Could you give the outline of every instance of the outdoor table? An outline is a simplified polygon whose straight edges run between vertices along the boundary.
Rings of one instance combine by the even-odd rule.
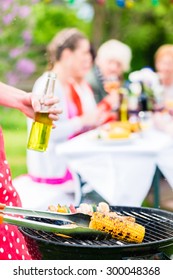
[[[112,205],[140,206],[150,190],[154,177],[155,179],[155,193],[157,196],[155,199],[155,207],[159,207],[159,200],[158,198],[159,192],[157,160],[159,153],[172,146],[172,137],[152,128],[137,134],[133,135],[132,139],[127,139],[127,141],[103,141],[96,138],[97,130],[93,130],[82,134],[70,140],[60,144],[58,144],[56,149],[57,155],[62,154],[67,157],[67,159],[72,168],[79,172],[86,181],[106,200]]]

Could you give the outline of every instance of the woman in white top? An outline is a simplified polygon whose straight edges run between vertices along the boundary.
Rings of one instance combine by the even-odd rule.
[[[62,110],[63,111],[60,117],[56,128],[52,131],[47,151],[43,153],[27,150],[27,159],[28,175],[17,178],[14,182],[23,200],[23,205],[27,207],[32,206],[36,208],[45,208],[52,204],[67,204],[72,203],[79,204],[81,196],[80,189],[80,182],[79,177],[68,165],[66,158],[62,156],[56,155],[56,151],[58,143],[68,140],[76,135],[99,125],[105,121],[109,115],[109,112],[105,112],[102,107],[97,105],[92,91],[84,78],[86,74],[89,70],[92,64],[92,59],[90,51],[90,44],[88,39],[80,32],[76,28],[64,30],[54,37],[48,47],[49,67],[49,71],[55,72],[57,76],[55,87],[55,96],[58,96]],[[38,93],[43,90],[47,79],[48,72],[45,72],[36,82],[32,91]],[[26,193],[31,197],[36,196],[31,202]],[[31,122],[29,119],[28,125],[30,131]]]

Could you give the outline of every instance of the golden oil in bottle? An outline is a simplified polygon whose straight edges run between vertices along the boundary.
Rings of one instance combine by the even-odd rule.
[[[125,120],[125,123],[128,119],[128,109],[126,101],[123,100],[123,101],[120,107],[120,119],[123,123]]]
[[[125,93],[120,93],[120,100],[119,115],[119,120],[123,122],[129,121],[128,120],[128,102],[127,97]]]
[[[40,151],[42,152],[46,150],[48,145],[49,140],[52,127],[52,122],[50,118],[48,117],[48,113],[46,112],[37,112],[35,115],[35,120],[32,125],[30,134],[27,147],[29,149]]]

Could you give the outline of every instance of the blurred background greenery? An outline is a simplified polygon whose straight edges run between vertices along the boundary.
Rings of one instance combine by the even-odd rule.
[[[34,81],[46,69],[46,46],[54,35],[60,30],[65,27],[76,27],[83,31],[89,38],[96,50],[99,45],[104,41],[111,38],[116,38],[128,44],[132,49],[133,55],[131,71],[139,69],[145,66],[153,67],[153,57],[156,50],[160,45],[167,43],[173,43],[172,29],[173,21],[173,0],[79,0],[0,0],[0,30],[1,34],[0,39],[0,80],[7,83],[31,92]],[[14,177],[26,172],[26,121],[25,116],[15,110],[0,107],[0,125],[3,127],[7,157],[11,167],[12,175]]]

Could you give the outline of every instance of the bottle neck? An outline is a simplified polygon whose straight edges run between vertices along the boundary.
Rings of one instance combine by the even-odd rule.
[[[56,79],[54,75],[53,76],[49,75],[47,80],[45,89],[44,94],[45,97],[48,98],[52,98],[54,94],[55,82]]]
[[[141,84],[141,92],[139,98],[139,111],[148,111],[148,97],[146,93],[145,88],[142,82]]]
[[[48,78],[46,84],[45,89],[43,93],[43,103],[46,98],[47,99],[48,99],[53,97],[54,95],[55,84],[56,78],[55,74],[53,73],[52,72],[52,76],[51,73],[48,75]],[[42,111],[46,112],[49,108],[49,106],[46,106],[43,104],[41,106],[41,111]]]

